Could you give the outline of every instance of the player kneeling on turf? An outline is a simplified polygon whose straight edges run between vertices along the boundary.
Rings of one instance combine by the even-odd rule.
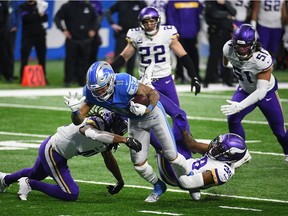
[[[90,116],[86,118],[82,124],[76,126],[72,124],[65,126],[59,127],[54,135],[49,137],[41,143],[39,150],[39,154],[33,167],[23,169],[17,172],[7,175],[4,173],[0,173],[0,192],[4,192],[9,185],[19,180],[20,189],[17,196],[22,200],[27,200],[27,194],[33,190],[38,190],[52,197],[67,201],[74,201],[78,199],[79,193],[79,188],[70,173],[67,161],[74,156],[81,155],[87,157],[94,155],[101,152],[103,158],[106,166],[117,180],[117,184],[107,186],[109,194],[117,194],[124,187],[124,182],[116,160],[111,151],[112,148],[116,149],[119,143],[125,143],[132,151],[139,152],[142,148],[141,144],[137,139],[123,137],[127,130],[127,120],[107,110],[100,112],[100,108]],[[57,184],[49,184],[41,181],[48,176],[52,177]]]

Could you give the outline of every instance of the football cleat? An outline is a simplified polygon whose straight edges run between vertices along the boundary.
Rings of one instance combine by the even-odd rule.
[[[0,172],[0,193],[5,192],[5,190],[7,187],[6,183],[5,185],[4,177],[7,175],[4,173]]]
[[[19,185],[20,189],[19,188],[18,195],[19,199],[23,200],[24,201],[28,200],[27,199],[27,197],[29,193],[32,190],[29,183],[29,178],[27,177],[23,177],[18,180],[19,181]]]
[[[285,155],[284,159],[287,164],[288,164],[288,155]]]
[[[145,199],[145,202],[153,203],[158,201],[158,200],[162,194],[166,192],[167,187],[165,183],[159,179],[157,183],[154,186],[153,192]]]
[[[200,190],[198,189],[190,189],[189,192],[190,195],[193,200],[198,201],[200,200],[201,196]]]

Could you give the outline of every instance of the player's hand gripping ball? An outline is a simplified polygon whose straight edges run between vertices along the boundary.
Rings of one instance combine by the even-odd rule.
[[[145,114],[147,106],[149,105],[149,100],[147,96],[145,95],[136,95],[131,99],[130,104],[130,111],[137,116],[141,116]]]

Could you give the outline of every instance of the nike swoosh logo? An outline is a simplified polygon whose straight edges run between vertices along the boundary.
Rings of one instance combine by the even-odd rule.
[[[165,84],[168,84],[172,81],[170,80],[166,81],[165,80]]]
[[[267,102],[271,100],[273,98],[266,98],[266,100]]]

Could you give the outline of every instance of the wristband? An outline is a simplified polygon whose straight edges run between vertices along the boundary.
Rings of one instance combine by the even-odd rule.
[[[77,115],[81,113],[80,112],[78,109],[77,111],[73,111],[72,113],[73,115]]]
[[[153,108],[153,106],[151,104],[147,107],[150,111],[151,112]]]

